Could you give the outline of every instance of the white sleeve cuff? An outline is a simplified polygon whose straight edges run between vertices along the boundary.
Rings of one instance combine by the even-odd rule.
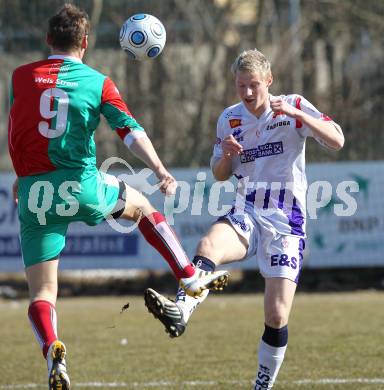
[[[135,140],[147,137],[147,135],[145,131],[141,130],[133,130],[125,136],[124,140],[124,144],[129,148]]]

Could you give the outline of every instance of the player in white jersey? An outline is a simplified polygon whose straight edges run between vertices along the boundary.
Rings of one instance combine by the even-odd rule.
[[[305,199],[307,186],[305,172],[305,142],[307,137],[313,137],[321,144],[335,150],[341,149],[345,141],[341,128],[327,116],[321,113],[300,95],[273,96],[268,93],[273,80],[269,62],[262,53],[255,49],[241,53],[232,66],[236,88],[241,102],[224,110],[218,119],[217,138],[211,162],[211,168],[216,179],[220,181],[227,180],[233,175],[239,179],[236,199],[230,212],[217,221],[199,243],[194,261],[197,266],[207,271],[213,270],[218,265],[241,260],[256,255],[261,274],[265,279],[265,296],[264,300],[265,328],[259,347],[259,363],[254,390],[271,389],[283,360],[288,340],[288,320],[302,263],[305,244]],[[198,298],[189,297],[179,288],[175,303],[151,289],[147,289],[145,298],[148,308],[164,325],[171,336],[176,337],[183,333],[192,312],[207,296],[208,292]]]

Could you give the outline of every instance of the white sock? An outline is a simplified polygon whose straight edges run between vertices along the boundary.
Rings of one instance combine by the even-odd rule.
[[[207,289],[203,291],[202,295],[196,298],[190,296],[186,294],[184,290],[180,287],[177,292],[175,301],[177,305],[180,309],[183,315],[183,319],[186,323],[187,322],[192,314],[199,304],[205,300],[209,293],[209,290]]]
[[[259,359],[259,366],[255,384],[254,390],[263,390],[272,388],[278,374],[280,368],[282,364],[287,346],[279,347],[274,347],[269,345],[262,340],[260,342],[258,355]]]

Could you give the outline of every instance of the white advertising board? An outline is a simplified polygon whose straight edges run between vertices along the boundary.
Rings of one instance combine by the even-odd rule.
[[[307,197],[307,231],[308,235],[304,266],[313,268],[326,267],[351,267],[384,266],[384,260],[380,245],[384,240],[384,199],[382,192],[384,185],[384,162],[358,162],[308,165],[307,170],[309,189]],[[227,211],[234,197],[235,182],[215,183],[209,169],[176,169],[171,170],[181,185],[175,197],[166,198],[143,179],[143,171],[134,176],[124,172],[124,179],[136,188],[150,194],[148,198],[157,209],[164,213],[178,235],[188,255],[192,257],[199,240],[213,222]],[[95,227],[90,227],[82,223],[72,223],[68,231],[66,247],[61,257],[61,269],[135,268],[154,269],[167,269],[168,265],[160,256],[144,239],[137,228],[127,223],[117,229],[128,231],[121,233],[110,227],[106,221]],[[12,199],[12,185],[15,175],[3,173],[0,177],[0,271],[17,271],[23,269],[18,235],[19,229],[17,214],[17,208]],[[257,268],[256,260],[251,258],[239,263],[232,264],[233,268]],[[154,179],[152,174],[147,180],[154,185]]]

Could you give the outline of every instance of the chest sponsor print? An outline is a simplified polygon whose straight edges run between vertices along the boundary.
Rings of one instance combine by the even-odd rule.
[[[267,126],[266,129],[268,131],[272,130],[278,127],[289,126],[290,126],[290,121],[284,121],[286,120],[282,121],[276,122]]]
[[[240,163],[246,163],[251,162],[258,158],[266,157],[281,154],[283,153],[283,144],[281,140],[277,142],[272,142],[257,146],[256,148],[244,150],[240,157]]]

